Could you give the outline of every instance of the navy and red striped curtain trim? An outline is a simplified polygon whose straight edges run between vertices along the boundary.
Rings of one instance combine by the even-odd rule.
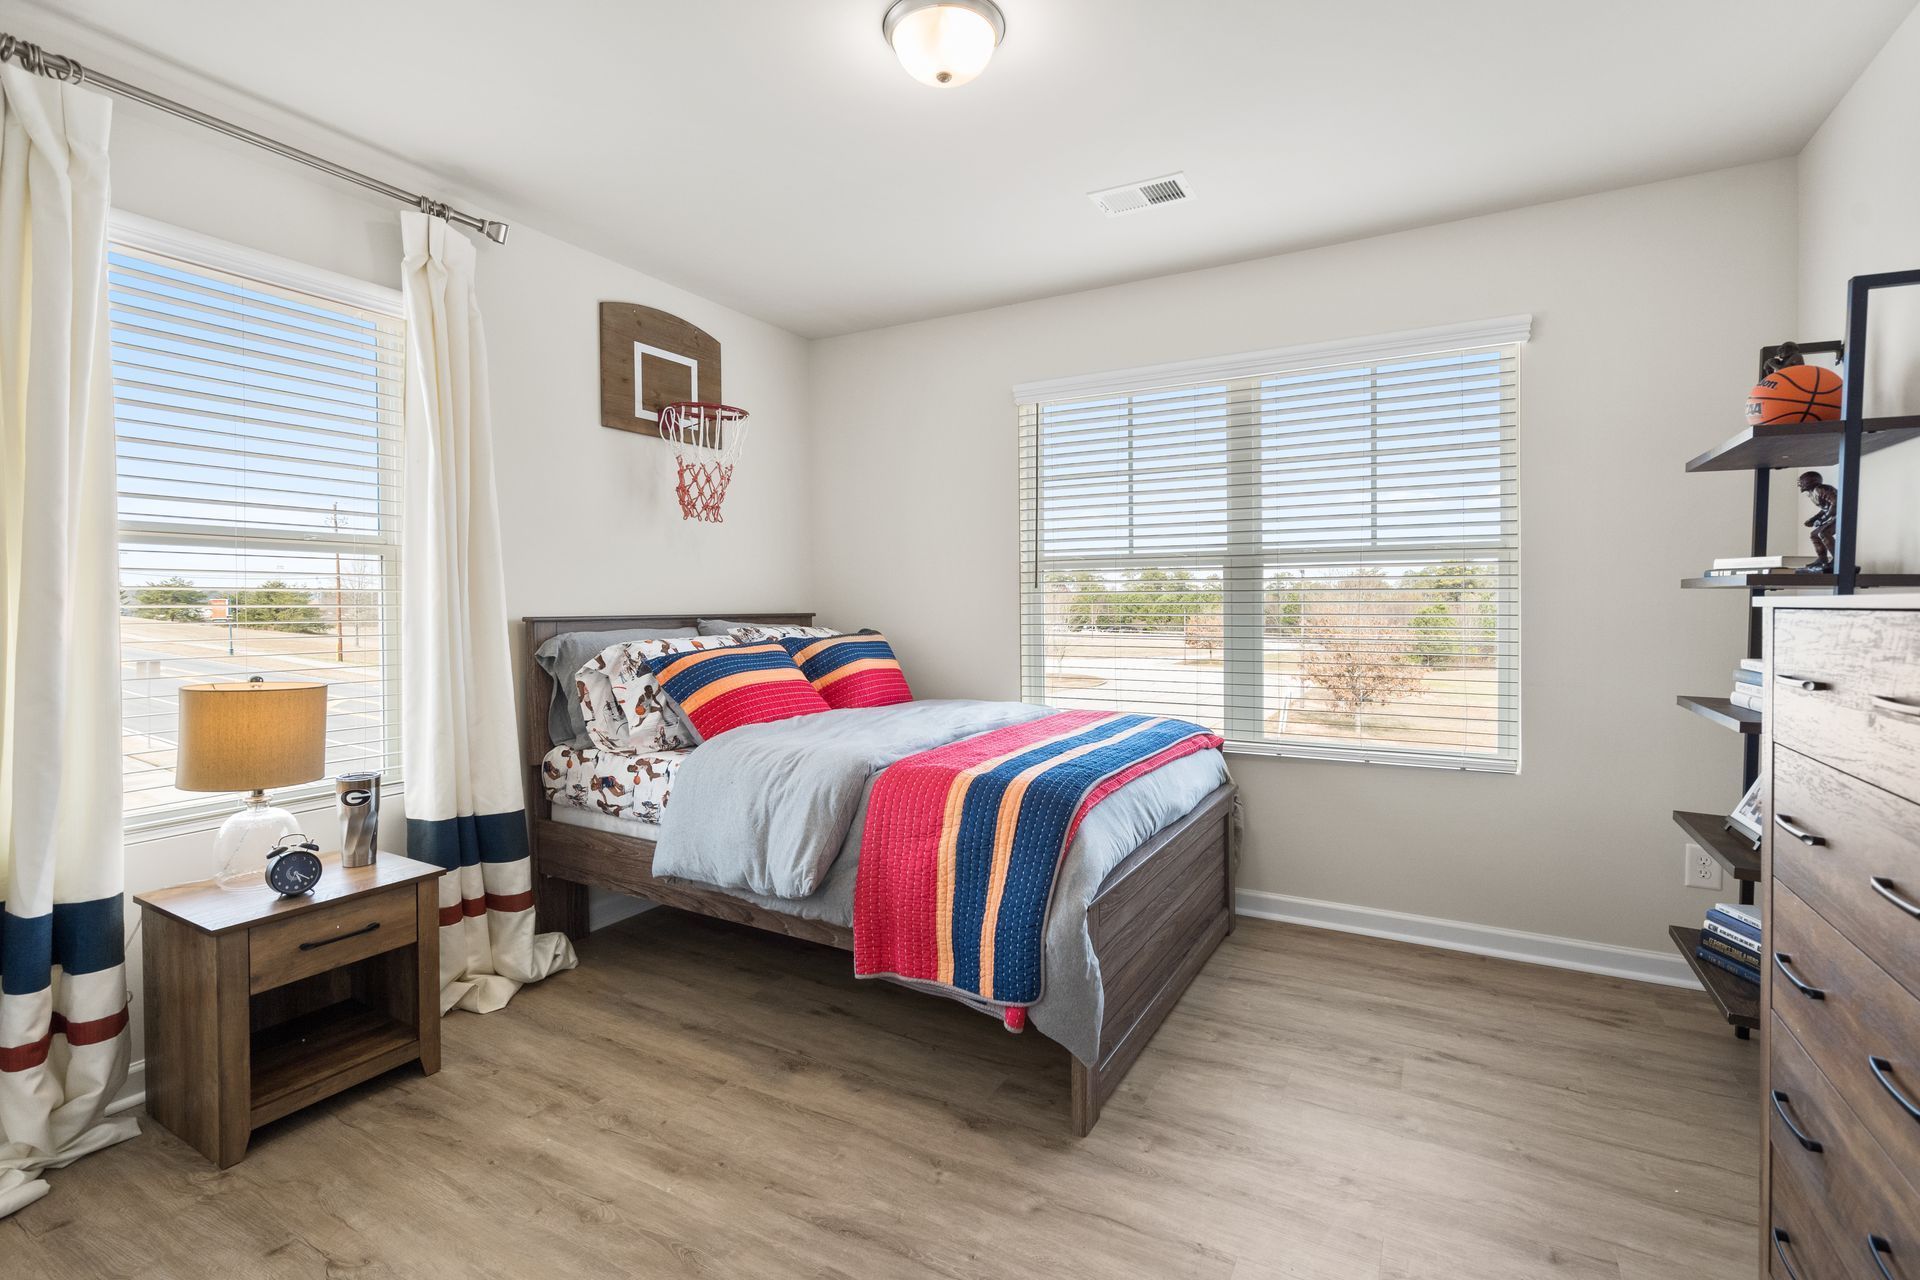
[[[407,856],[449,870],[468,865],[511,862],[527,858],[530,854],[524,809],[488,815],[468,815],[442,820],[407,819]]]
[[[54,965],[69,974],[87,974],[112,968],[124,963],[123,895],[118,895],[82,902],[55,904],[51,913],[28,917],[13,915],[0,901],[0,994],[23,995],[45,990],[51,983]]]

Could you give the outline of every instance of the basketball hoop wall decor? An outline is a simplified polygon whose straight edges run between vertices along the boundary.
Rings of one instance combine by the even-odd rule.
[[[686,403],[664,405],[658,415],[658,434],[673,445],[676,468],[676,494],[684,519],[722,523],[722,505],[735,467],[748,435],[746,411],[722,403]]]
[[[600,305],[600,361],[602,426],[643,435],[664,437],[659,414],[667,405],[691,403],[719,404],[724,400],[720,342],[703,330],[670,313],[637,304],[603,301]]]

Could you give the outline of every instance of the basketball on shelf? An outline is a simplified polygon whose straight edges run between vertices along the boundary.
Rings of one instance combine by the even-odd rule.
[[[1812,365],[1799,364],[1786,366],[1768,374],[1749,393],[1746,414],[1749,425],[1764,426],[1830,421],[1840,417],[1842,378],[1831,369]]]
[[[676,463],[676,494],[684,519],[722,523],[722,504],[746,440],[748,412],[719,403],[679,402],[663,405],[658,414],[658,435],[672,444]]]

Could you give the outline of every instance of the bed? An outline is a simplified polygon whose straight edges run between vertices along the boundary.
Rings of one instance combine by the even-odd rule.
[[[680,753],[608,761],[593,750],[553,742],[547,715],[554,683],[531,655],[560,633],[696,626],[692,616],[631,615],[524,619],[527,671],[524,687],[530,820],[538,926],[581,938],[587,930],[587,888],[596,887],[850,951],[854,937],[829,885],[804,901],[786,901],[653,874],[659,823]],[[1224,780],[1132,849],[1107,859],[1113,868],[1087,887],[1083,939],[1093,961],[1071,981],[1093,986],[1089,1026],[1052,1037],[1067,1046],[1071,1075],[1070,1118],[1075,1135],[1089,1133],[1108,1099],[1214,950],[1231,930],[1237,835],[1234,786]],[[727,618],[767,625],[811,625],[811,614],[727,614]],[[841,899],[850,898],[851,866],[835,870]],[[1047,1035],[1048,1023],[1036,1017],[1034,1030]]]

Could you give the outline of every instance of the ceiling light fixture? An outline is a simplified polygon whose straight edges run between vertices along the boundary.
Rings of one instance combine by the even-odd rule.
[[[989,0],[896,0],[883,16],[882,33],[909,74],[921,82],[936,87],[952,87],[964,84],[981,74],[1005,33],[1005,19],[999,8]]]

